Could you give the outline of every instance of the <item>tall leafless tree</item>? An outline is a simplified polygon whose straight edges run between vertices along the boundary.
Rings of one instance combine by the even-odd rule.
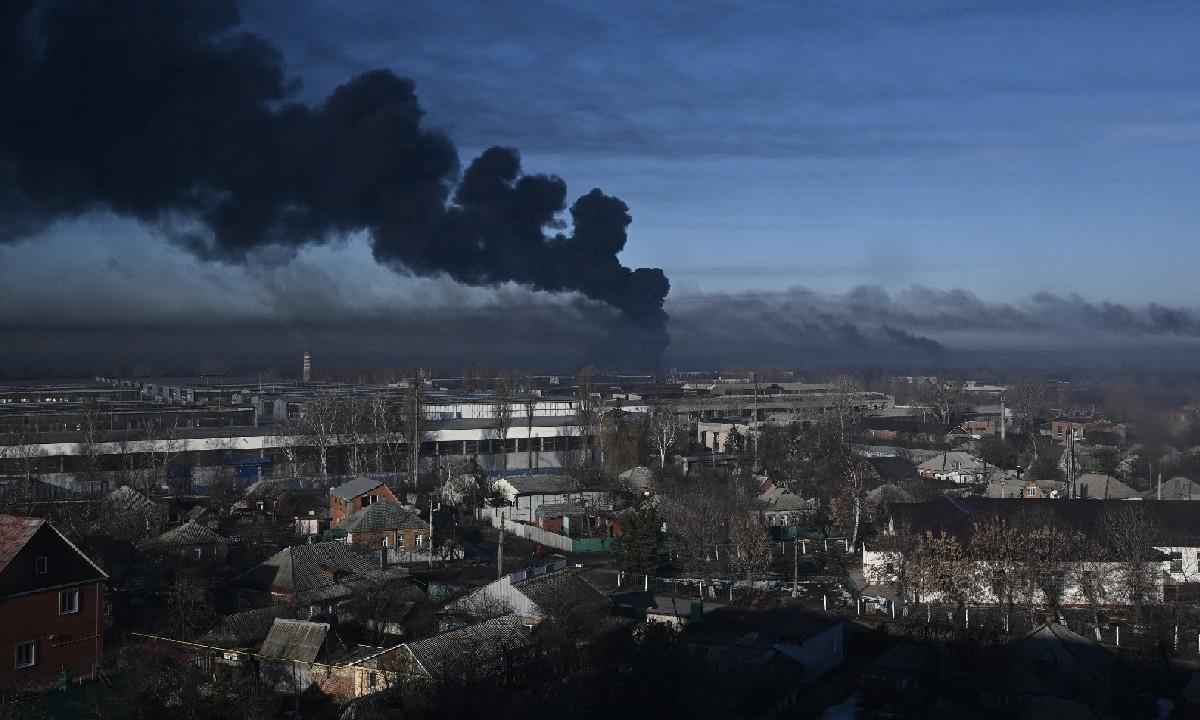
[[[665,471],[665,467],[668,456],[674,449],[678,440],[679,432],[679,425],[673,408],[668,405],[660,403],[654,406],[650,411],[649,425],[651,441],[660,461],[660,470]]]
[[[314,396],[305,404],[301,418],[301,423],[305,444],[313,448],[317,454],[318,471],[323,480],[328,478],[328,461],[329,451],[339,443],[340,418],[343,410],[342,403],[331,393],[321,393]]]
[[[178,416],[171,414],[159,414],[145,421],[143,433],[149,447],[151,471],[144,487],[136,488],[149,497],[153,497],[163,485],[167,485],[169,468],[185,445],[180,433]]]
[[[99,406],[94,403],[85,403],[81,408],[77,430],[80,439],[76,445],[77,454],[80,458],[82,469],[82,478],[90,487],[99,480],[100,468],[100,461],[102,456],[103,428],[101,412]]]
[[[1121,570],[1119,579],[1126,601],[1132,603],[1140,620],[1146,603],[1154,598],[1156,587],[1156,565],[1154,545],[1157,534],[1157,525],[1141,503],[1121,503],[1119,507],[1107,507],[1103,516],[1103,533],[1113,560],[1120,563]]]
[[[600,407],[594,391],[593,382],[593,369],[587,366],[577,374],[576,383],[576,413],[578,425],[582,436],[581,440],[585,456],[584,466],[590,467],[594,464],[595,458],[591,446],[592,440],[599,434],[598,429],[600,418]]]
[[[418,369],[414,374],[405,401],[405,406],[402,425],[407,450],[409,483],[415,486],[418,481],[420,466],[420,452],[424,437],[425,415],[424,384],[424,372]]]
[[[493,431],[495,439],[499,441],[499,459],[501,470],[507,470],[507,443],[509,432],[512,426],[514,405],[512,381],[508,375],[502,373],[494,380],[493,391],[492,412]]]
[[[403,432],[404,426],[404,415],[401,404],[393,402],[382,396],[378,396],[372,399],[370,408],[372,432],[374,436],[376,455],[376,468],[378,472],[386,472],[388,467],[395,473],[405,464],[402,449],[405,445]]]
[[[530,380],[527,376],[521,402],[525,416],[527,435],[526,445],[527,449],[527,468],[535,469],[535,459],[539,453],[535,453],[533,429],[539,398],[535,393]]]
[[[343,438],[348,450],[348,469],[351,475],[358,475],[367,471],[369,446],[373,442],[371,407],[370,401],[363,398],[351,397],[342,401],[339,415],[341,428],[339,435]]]

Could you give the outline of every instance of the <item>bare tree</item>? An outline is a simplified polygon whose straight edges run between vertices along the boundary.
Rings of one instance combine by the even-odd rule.
[[[418,480],[420,465],[420,452],[424,437],[425,413],[424,388],[424,374],[422,370],[417,370],[413,376],[405,402],[402,426],[407,450],[409,482],[415,486]]]
[[[600,418],[600,408],[593,389],[593,371],[590,367],[586,367],[577,374],[576,383],[576,416],[581,431],[583,445],[586,455],[585,466],[590,467],[594,464],[595,459],[590,448],[590,441],[599,434],[597,430]]]
[[[949,423],[953,421],[963,392],[963,383],[960,379],[946,378],[936,378],[926,382],[919,392],[922,401],[931,405],[938,420],[943,423]]]
[[[535,458],[533,428],[539,397],[533,393],[532,385],[527,382],[524,392],[525,394],[521,402],[525,415],[527,435],[527,468],[532,469],[535,467]]]
[[[862,389],[853,378],[844,375],[833,379],[834,395],[831,408],[834,416],[834,427],[836,431],[839,443],[846,445],[849,441],[849,433],[863,413],[857,399]]]
[[[168,630],[175,639],[189,641],[198,636],[211,626],[216,616],[208,597],[208,587],[203,581],[187,572],[180,572],[169,592],[167,614]]]
[[[989,589],[1006,613],[1006,628],[1010,622],[1016,595],[1023,544],[1027,541],[1019,530],[1011,525],[1003,516],[993,515],[976,522],[973,527],[968,550],[974,559],[975,583],[977,587]]]
[[[25,426],[21,426],[7,437],[3,439],[4,445],[0,445],[0,460],[7,459],[15,465],[20,475],[19,481],[3,485],[3,496],[0,500],[0,506],[18,515],[28,511],[28,506],[35,498],[35,482],[39,474],[39,460],[47,454],[37,441],[36,435]]]
[[[151,497],[160,487],[167,484],[169,468],[184,446],[179,433],[178,416],[172,415],[157,415],[146,420],[144,428],[144,436],[149,445],[151,471],[144,487],[134,488]]]
[[[652,444],[660,460],[660,469],[664,470],[668,456],[674,449],[678,439],[679,429],[677,419],[673,410],[669,405],[657,404],[652,409],[650,414],[649,425]]]
[[[928,533],[923,537],[918,552],[921,559],[917,566],[922,574],[921,585],[946,600],[952,601],[961,609],[974,595],[974,567],[967,549],[952,535],[942,532],[937,534]]]
[[[731,567],[745,574],[747,582],[753,582],[754,577],[766,571],[772,560],[770,539],[760,514],[751,508],[746,508],[734,514],[730,520],[730,539],[734,547],[734,552],[730,560]]]
[[[332,394],[322,393],[313,397],[305,404],[301,421],[301,427],[306,444],[312,447],[317,452],[318,470],[323,480],[328,477],[328,451],[339,443],[338,431],[340,427],[340,418],[343,406]]]
[[[1154,543],[1157,533],[1156,525],[1141,503],[1121,503],[1119,507],[1106,507],[1103,517],[1103,535],[1106,539],[1111,558],[1121,564],[1119,578],[1126,601],[1134,604],[1139,620],[1142,616],[1144,605],[1154,597],[1156,588],[1156,565]]]
[[[669,495],[660,495],[659,513],[666,523],[672,557],[688,571],[700,577],[719,566],[721,545],[725,538],[725,524],[733,514],[734,504],[728,494],[728,488],[714,483],[690,483],[676,486]]]
[[[495,379],[492,408],[493,414],[493,431],[500,445],[501,470],[507,469],[507,438],[512,425],[514,403],[511,379],[506,375],[502,374]]]
[[[402,449],[404,445],[404,430],[403,413],[400,405],[388,401],[383,396],[376,396],[371,402],[370,410],[372,431],[374,436],[376,455],[376,471],[385,473],[390,466],[393,471],[397,471],[405,464]]]
[[[296,477],[299,471],[298,462],[298,451],[299,445],[302,441],[303,428],[298,420],[289,417],[276,425],[276,433],[274,437],[275,442],[283,454],[288,467],[289,477]]]
[[[368,471],[368,456],[367,449],[374,439],[372,431],[372,410],[370,402],[362,398],[350,398],[343,401],[340,415],[341,435],[344,439],[349,451],[348,458],[348,469],[351,474],[358,475]]]
[[[79,434],[79,441],[76,445],[76,451],[81,460],[83,480],[90,485],[98,481],[100,459],[102,455],[101,445],[103,432],[101,414],[98,406],[94,403],[86,403],[81,408],[77,430]]]
[[[1048,388],[1045,381],[1034,378],[1026,378],[1014,384],[1005,391],[1005,401],[1014,413],[1017,423],[1023,433],[1027,434],[1032,433],[1040,421],[1048,411],[1049,397]]]

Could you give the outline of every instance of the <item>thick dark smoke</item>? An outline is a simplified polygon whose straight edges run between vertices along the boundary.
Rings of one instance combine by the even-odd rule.
[[[556,177],[523,173],[516,150],[492,147],[461,174],[456,148],[445,135],[425,127],[413,83],[386,70],[369,71],[340,86],[316,108],[291,102],[296,88],[286,75],[280,53],[258,36],[240,31],[236,0],[65,0],[42,2],[15,0],[0,10],[0,77],[6,102],[0,117],[0,243],[28,238],[56,220],[106,209],[153,225],[202,258],[237,263],[264,249],[292,249],[362,230],[370,231],[375,259],[398,270],[427,275],[445,274],[471,285],[513,281],[548,291],[576,291],[619,309],[633,327],[621,337],[656,359],[668,343],[663,303],[670,286],[661,270],[624,268],[618,260],[631,219],[627,205],[595,188],[570,205],[570,232],[562,215],[567,208],[565,183]]]
[[[1066,367],[1194,367],[1200,359],[1200,315],[1193,310],[1156,305],[1132,306],[1043,292],[1017,303],[992,303],[964,289],[940,290],[917,286],[893,294],[877,286],[862,286],[841,294],[821,293],[803,288],[775,292],[681,295],[669,303],[673,341],[668,361],[681,366],[868,366],[922,368],[955,367],[1057,368]]]

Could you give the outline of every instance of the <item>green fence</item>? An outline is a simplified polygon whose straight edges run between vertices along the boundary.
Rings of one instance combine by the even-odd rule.
[[[573,544],[572,551],[579,553],[588,553],[605,552],[611,549],[612,538],[579,538],[573,540]]]

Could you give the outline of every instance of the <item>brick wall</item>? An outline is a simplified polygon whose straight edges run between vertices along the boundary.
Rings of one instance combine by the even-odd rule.
[[[77,586],[79,593],[79,612],[60,616],[58,589],[0,601],[0,686],[9,687],[39,686],[57,681],[64,671],[76,676],[91,674],[102,652],[103,614],[103,589],[99,582]],[[28,668],[16,669],[16,645],[29,641],[36,641],[36,664]]]

